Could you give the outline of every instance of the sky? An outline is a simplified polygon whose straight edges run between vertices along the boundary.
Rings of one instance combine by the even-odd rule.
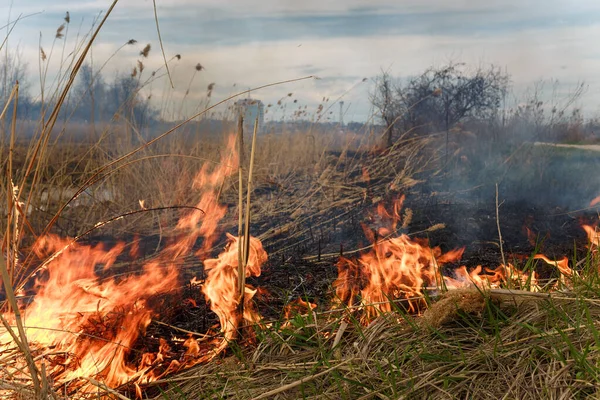
[[[511,76],[515,100],[519,101],[540,82],[545,82],[546,96],[559,100],[573,91],[579,82],[585,82],[588,90],[578,104],[588,116],[600,116],[600,1],[594,0],[362,0],[262,0],[258,2],[243,0],[155,0],[166,58],[180,54],[182,59],[169,61],[174,90],[166,78],[156,79],[144,89],[168,119],[188,116],[206,104],[207,86],[213,82],[212,103],[244,90],[272,83],[312,76],[319,77],[269,87],[252,93],[252,97],[274,105],[282,98],[289,117],[297,107],[306,107],[312,114],[325,97],[330,99],[326,106],[332,119],[337,120],[340,99],[344,101],[344,121],[366,121],[373,115],[369,100],[374,78],[384,70],[401,79],[416,75],[431,66],[440,66],[450,62],[463,62],[472,67],[495,65],[505,69]],[[112,0],[0,0],[0,26],[24,15],[9,36],[8,48],[19,53],[28,66],[31,93],[39,92],[39,46],[50,55],[48,77],[57,76],[62,59],[67,59],[72,50],[80,48],[83,39],[111,5]],[[109,79],[118,72],[131,71],[139,59],[143,61],[145,78],[154,70],[165,72],[156,28],[152,0],[119,0],[92,48],[90,62]],[[68,10],[71,18],[65,37],[55,41],[54,36]],[[140,51],[148,42],[153,46],[148,58],[141,58]],[[550,80],[558,80],[557,90],[552,93]],[[137,39],[137,44],[121,47],[130,39]],[[194,74],[198,62],[205,68]]]

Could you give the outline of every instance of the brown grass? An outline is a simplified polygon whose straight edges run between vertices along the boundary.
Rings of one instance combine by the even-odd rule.
[[[297,316],[285,325],[257,331],[259,339],[254,348],[233,348],[228,357],[153,384],[166,392],[156,398],[275,398],[279,399],[314,398],[513,398],[526,399],[598,396],[600,341],[596,322],[600,317],[600,308],[593,289],[585,293],[557,298],[542,296],[523,299],[521,293],[485,293],[466,291],[443,294],[420,319],[401,312],[381,316],[365,329],[350,318],[332,314]],[[13,278],[19,255],[42,232],[49,231],[73,237],[105,234],[119,237],[131,233],[168,235],[181,211],[178,207],[197,203],[199,194],[190,191],[190,183],[203,162],[217,162],[223,149],[225,132],[218,135],[200,135],[189,122],[208,112],[208,108],[152,139],[126,121],[91,125],[58,121],[58,115],[102,23],[76,53],[56,92],[41,95],[59,102],[39,121],[19,121],[12,115],[8,143],[0,140],[0,168],[8,173],[0,182],[0,230],[4,233],[0,268],[7,298],[2,310],[17,309]],[[316,124],[301,131],[284,131],[258,136],[251,152],[248,140],[242,150],[253,157],[253,167],[242,166],[241,176],[249,176],[245,237],[250,226],[266,228],[252,233],[276,248],[271,257],[298,244],[309,230],[328,225],[331,214],[341,215],[359,205],[368,205],[385,196],[408,189],[416,183],[415,176],[440,165],[434,138],[400,138],[390,149],[376,150],[381,138],[372,132],[352,133],[324,131]],[[16,327],[11,327],[0,317],[27,362],[31,383],[0,382],[0,390],[9,390],[19,398],[58,398],[45,374],[43,365],[33,362],[22,322],[17,313]],[[242,213],[241,188],[232,177],[224,182],[221,199],[230,206],[230,216]],[[70,21],[69,13],[53,37],[64,40]],[[123,392],[94,383],[107,395],[125,399]],[[579,127],[564,127],[564,137],[581,138]],[[228,217],[221,229],[232,231],[237,221]],[[139,60],[132,73],[141,74],[146,66]],[[466,147],[456,140],[456,161]],[[205,67],[198,62],[189,85]],[[2,354],[0,366],[8,361],[17,354]],[[324,100],[313,119],[323,119]],[[139,54],[147,59],[151,49],[148,43]],[[40,47],[41,63],[52,57]],[[29,133],[32,140],[18,141],[19,133]],[[287,221],[274,228],[268,224],[277,218]],[[141,199],[151,211],[139,213]],[[215,83],[210,83],[207,92],[207,106]],[[294,93],[283,94],[279,106]]]

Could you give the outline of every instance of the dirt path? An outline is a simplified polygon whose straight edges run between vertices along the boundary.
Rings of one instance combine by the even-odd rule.
[[[548,146],[557,147],[570,148],[586,150],[600,152],[600,145],[591,144],[587,145],[565,144],[548,143],[542,142],[534,142],[534,146]]]

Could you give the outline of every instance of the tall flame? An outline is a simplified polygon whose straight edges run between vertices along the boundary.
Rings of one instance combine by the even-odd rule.
[[[204,260],[207,277],[201,290],[219,318],[223,339],[208,343],[209,348],[201,350],[201,343],[191,337],[182,342],[186,350],[182,359],[175,359],[167,341],[161,338],[158,352],[137,355],[133,348],[139,336],[143,335],[156,313],[151,300],[161,294],[176,293],[181,284],[180,275],[184,257],[192,253],[198,238],[203,238],[202,249],[195,253],[203,258],[212,250],[220,220],[226,215],[227,208],[219,203],[218,197],[223,180],[235,170],[239,161],[235,149],[235,136],[230,136],[222,161],[216,165],[204,164],[191,185],[202,193],[195,210],[182,217],[176,225],[176,239],[134,273],[117,265],[118,257],[125,254],[126,243],[119,243],[111,248],[81,244],[52,235],[41,237],[32,248],[38,258],[46,260],[39,271],[33,290],[35,294],[30,302],[21,304],[27,336],[37,359],[45,364],[48,376],[69,392],[91,392],[96,388],[78,378],[92,378],[109,387],[117,387],[128,382],[144,383],[154,380],[168,373],[208,360],[223,350],[234,337],[241,321],[257,324],[261,317],[250,302],[255,291],[248,285],[245,291],[244,315],[237,315],[239,299],[236,295],[238,239],[228,234],[229,243],[225,251],[216,258]],[[250,253],[246,275],[259,276],[261,263],[268,257],[258,238],[250,238]],[[0,351],[10,351],[13,345],[11,336],[5,331],[0,334]],[[12,379],[22,376],[22,363],[6,373],[0,372],[1,379]],[[15,321],[13,313],[5,313],[4,317],[13,325]],[[130,254],[137,253],[133,244]]]
[[[207,278],[202,290],[211,305],[211,309],[216,313],[219,319],[223,338],[222,346],[226,346],[235,336],[242,320],[250,324],[257,324],[261,318],[250,300],[257,291],[248,285],[245,287],[243,315],[237,313],[240,300],[237,287],[238,269],[238,253],[239,239],[227,233],[229,243],[224,252],[216,259],[206,260],[204,264],[207,272]],[[250,237],[250,250],[246,272],[246,277],[253,276],[260,276],[261,270],[261,264],[267,260],[267,254],[258,239]]]
[[[449,271],[445,264],[459,262],[465,248],[454,249],[444,254],[439,247],[431,247],[426,239],[412,238],[405,234],[394,235],[400,222],[405,223],[399,214],[405,197],[401,197],[393,205],[391,213],[380,203],[377,208],[377,214],[371,218],[372,226],[362,226],[366,236],[372,243],[370,250],[360,255],[359,259],[340,258],[337,263],[338,277],[334,283],[336,299],[333,307],[348,307],[361,309],[363,322],[367,323],[381,313],[391,311],[393,301],[399,301],[405,304],[409,312],[420,312],[425,305],[425,291],[462,288],[469,286],[476,286],[482,288],[492,288],[504,284],[509,284],[513,287],[526,288],[533,291],[538,290],[538,278],[535,272],[528,274],[518,270],[511,264],[501,265],[495,269],[486,268],[479,266],[469,272],[464,265]],[[566,271],[563,262],[559,266],[561,273]]]

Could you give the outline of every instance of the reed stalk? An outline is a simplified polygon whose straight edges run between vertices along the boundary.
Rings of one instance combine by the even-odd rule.
[[[257,117],[254,124],[253,134],[249,166],[248,175],[247,186],[246,207],[246,211],[245,215],[246,219],[245,223],[244,240],[244,253],[243,266],[244,278],[246,269],[248,263],[250,246],[250,236],[249,232],[250,228],[250,214],[251,196],[253,176],[253,171],[255,155],[256,143],[257,132],[258,128],[258,117]]]
[[[244,160],[243,137],[243,116],[240,114],[238,121],[238,156],[239,160],[238,169],[238,291],[240,297],[239,308],[240,311],[243,315],[243,299],[245,288],[245,276],[243,275],[244,269],[244,254],[242,237],[244,230],[243,225],[244,221],[243,216],[243,164]]]
[[[18,94],[19,85],[17,81],[13,90],[13,98],[14,102],[13,113],[11,124],[11,134],[9,148],[9,154],[6,177],[8,190],[6,190],[8,211],[6,229],[3,242],[6,251],[5,256],[0,256],[0,273],[5,290],[7,300],[10,310],[14,313],[15,322],[19,335],[15,334],[12,328],[3,317],[2,322],[10,333],[18,347],[24,355],[31,377],[35,394],[39,398],[42,390],[39,376],[39,372],[34,362],[28,343],[20,311],[18,305],[13,287],[13,277],[18,249],[16,245],[18,238],[18,212],[17,201],[18,194],[14,186],[12,178],[13,174],[13,156],[15,145],[17,116]]]

